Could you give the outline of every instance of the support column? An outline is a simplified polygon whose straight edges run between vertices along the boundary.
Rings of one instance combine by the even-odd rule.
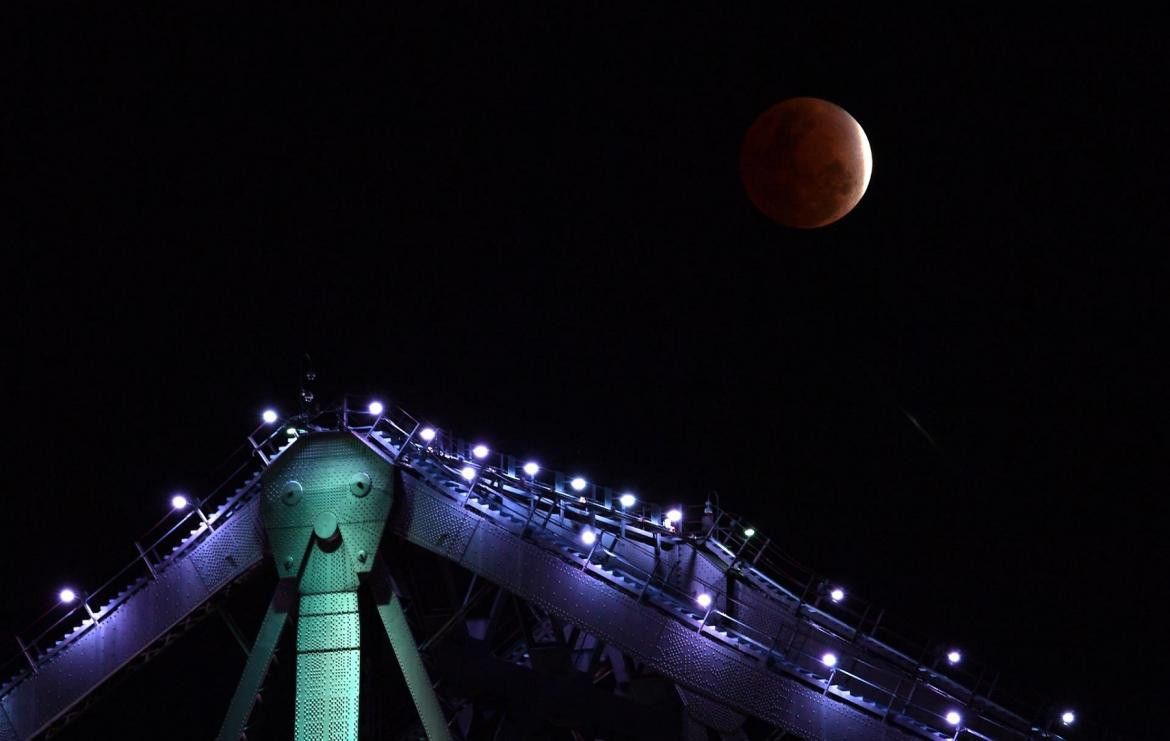
[[[248,719],[270,665],[282,632],[296,600],[295,584],[286,580],[279,583],[256,638],[218,737],[220,741],[237,741],[243,737]]]
[[[323,739],[357,741],[358,735],[360,672],[360,631],[356,591],[301,595],[297,628],[295,738],[299,741]]]
[[[428,738],[432,741],[448,741],[451,737],[440,705],[397,596],[391,593],[388,603],[378,604],[378,611],[411,694]]]

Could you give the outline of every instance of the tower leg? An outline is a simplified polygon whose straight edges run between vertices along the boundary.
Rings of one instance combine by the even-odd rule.
[[[360,634],[357,593],[352,591],[301,595],[297,631],[295,738],[299,741],[326,739],[333,741],[358,740],[360,665]]]
[[[425,730],[429,741],[450,741],[451,736],[437,697],[420,655],[399,600],[390,584],[388,571],[383,564],[374,574],[373,591],[379,614]]]
[[[290,612],[296,604],[296,583],[282,580],[278,585],[247,660],[240,682],[233,697],[218,737],[219,741],[239,741],[242,735]]]

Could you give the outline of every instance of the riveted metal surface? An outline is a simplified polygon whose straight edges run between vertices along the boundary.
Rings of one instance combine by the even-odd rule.
[[[296,738],[303,741],[311,739],[357,739],[357,731],[360,678],[360,628],[356,595],[352,590],[337,594],[308,595],[303,597],[314,614],[301,613],[297,625],[297,679],[295,719]],[[306,571],[312,573],[311,565]]]
[[[333,552],[326,552],[315,546],[311,548],[299,585],[299,591],[301,595],[348,591],[356,591],[359,585],[359,580],[353,566],[354,558],[349,551],[349,545],[343,542]]]
[[[146,582],[122,604],[100,618],[99,622],[61,649],[59,654],[14,688],[4,699],[4,709],[19,739],[34,736],[124,665],[148,647],[204,602],[226,583],[242,574],[260,560],[262,544],[255,522],[256,504],[255,500],[245,504],[231,517],[218,524],[216,532],[194,545],[189,553],[160,571],[156,580]],[[234,555],[230,561],[225,554]]]
[[[384,523],[340,523],[339,527],[346,554],[351,559],[350,564],[351,570],[359,574],[369,572],[374,562],[371,551],[367,551],[360,546],[361,543],[375,543],[379,542]],[[360,544],[355,547],[348,544]]]
[[[262,481],[261,516],[270,537],[279,573],[286,578],[299,576],[298,589],[303,601],[297,625],[297,651],[296,735],[298,739],[357,739],[360,635],[356,594],[359,572],[369,571],[391,509],[395,480],[393,467],[349,432],[315,433],[301,438],[266,471]],[[281,494],[298,488],[304,493],[297,502]]]
[[[305,551],[311,539],[312,527],[269,529],[267,532],[273,557],[278,566],[278,575],[282,578],[292,578],[298,574],[305,556]]]
[[[906,738],[905,734],[875,718],[829,698],[803,685],[764,668],[758,663],[739,653],[712,641],[678,623],[667,624],[649,661],[659,671],[688,688],[714,698],[737,710],[771,721],[792,732],[812,738],[842,739]]]
[[[272,543],[274,559],[281,577],[295,576],[312,535],[312,528],[321,512],[333,512],[341,525],[359,525],[342,529],[343,545],[338,551],[351,574],[355,569],[364,570],[355,558],[358,551],[376,552],[392,504],[394,485],[394,469],[369,448],[348,432],[325,432],[302,436],[266,470],[262,478],[261,517]],[[291,482],[299,483],[303,494],[298,502],[289,505],[283,496]],[[323,583],[313,584],[308,591],[334,591],[340,588],[332,575]],[[290,555],[295,561],[291,572],[285,565]],[[338,565],[322,563],[331,574]],[[360,496],[354,496],[357,489],[367,492]]]
[[[298,663],[295,714],[295,737],[300,740],[321,739],[344,741],[358,738],[358,690],[360,675],[360,653],[356,650],[298,654]]]
[[[422,489],[425,495],[407,497],[396,511],[392,525],[396,531],[410,540],[446,557],[457,560],[461,557],[479,521],[454,503],[431,494],[427,484],[408,476],[402,476],[404,490],[413,492],[417,489]]]
[[[273,658],[277,644],[290,615],[290,611],[295,605],[295,585],[290,581],[281,581],[278,585],[253,643],[235,692],[234,692],[218,736],[219,741],[237,741],[242,737],[262,684]]]
[[[758,668],[759,664],[710,640],[703,639],[696,631],[676,622],[670,621],[660,635],[651,658],[654,662],[670,665],[673,677],[690,687],[712,684],[729,693],[749,692],[758,685],[759,675],[768,673]]]
[[[224,525],[230,522],[232,527],[220,527],[205,540],[189,557],[202,579],[207,589],[213,592],[236,577],[241,563],[253,563],[262,556],[257,509],[252,507],[233,515]]]
[[[298,481],[290,479],[284,482],[279,489],[279,499],[287,506],[294,506],[300,503],[303,497],[303,487]]]
[[[462,561],[464,565],[565,619],[580,625],[589,625],[589,632],[607,641],[618,641],[622,635],[626,641],[639,645],[652,646],[669,619],[583,571],[554,554],[541,550],[501,529],[485,526],[476,531]],[[523,543],[527,548],[517,549],[516,543]]]
[[[312,615],[301,615],[298,621],[297,642],[297,652],[306,652],[342,649],[360,649],[360,638],[358,618],[355,612]]]
[[[370,492],[371,486],[371,476],[367,473],[363,471],[351,475],[348,487],[350,494],[359,498],[364,497]]]
[[[19,738],[14,727],[9,720],[7,716],[6,704],[6,700],[0,700],[0,741],[18,741]]]
[[[357,596],[356,592],[338,592],[336,593],[303,595],[300,599],[299,612],[300,616],[335,614],[333,613],[357,612],[358,608]]]
[[[424,548],[458,561],[461,565],[639,658],[687,689],[713,699],[738,712],[751,715],[811,739],[906,739],[910,735],[842,702],[827,697],[792,678],[768,669],[752,658],[712,640],[582,570],[556,552],[549,551],[506,530],[482,521],[482,516],[463,509],[444,492],[405,476],[401,503],[393,524],[395,531]],[[707,566],[695,560],[694,570],[705,574]],[[465,549],[458,546],[461,537],[469,537]]]
[[[676,686],[677,691],[688,713],[705,726],[712,728],[723,734],[731,733],[741,728],[745,721],[745,716],[732,710],[726,706],[682,687]]]
[[[448,741],[452,738],[437,696],[422,660],[398,598],[391,590],[389,601],[379,603],[377,608],[406,683],[414,702],[428,739],[432,741]]]

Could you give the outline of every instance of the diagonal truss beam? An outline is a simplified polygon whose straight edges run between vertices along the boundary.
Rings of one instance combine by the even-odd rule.
[[[218,736],[219,741],[239,741],[243,736],[246,725],[290,613],[297,604],[296,583],[291,580],[280,580],[262,623]]]
[[[444,715],[402,608],[401,603],[394,591],[385,565],[380,562],[373,576],[371,585],[380,618],[383,624],[428,738],[432,741],[450,741],[451,737]]]

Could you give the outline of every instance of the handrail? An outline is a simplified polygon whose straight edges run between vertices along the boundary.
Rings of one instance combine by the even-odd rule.
[[[206,494],[191,501],[187,509],[167,530],[144,545],[141,537],[135,544],[139,553],[111,577],[95,588],[78,592],[73,606],[67,608],[46,627],[39,627],[36,622],[17,633],[16,641],[20,650],[0,664],[4,679],[0,687],[0,698],[78,639],[133,596],[140,588],[190,551],[194,546],[212,532],[217,523],[232,515],[253,493],[258,472],[249,446],[247,456],[216,486]],[[245,484],[221,503],[213,512],[206,513],[202,510],[229,485]],[[144,536],[152,535],[156,528],[170,518],[164,518],[144,532]],[[221,468],[246,447],[242,444],[217,469]],[[54,635],[62,636],[52,646],[45,643]],[[128,576],[136,569],[140,575],[132,581]],[[22,669],[16,670],[17,661],[26,665]],[[31,631],[36,632],[33,638],[23,638]],[[60,632],[66,626],[71,626],[63,636]],[[51,609],[42,618],[53,614],[57,610]],[[194,523],[194,529],[183,534]],[[168,546],[171,552],[162,555]],[[121,592],[111,591],[123,587]]]
[[[913,641],[890,628],[890,614],[850,592],[844,601],[832,602],[823,588],[819,595],[815,587],[836,585],[784,552],[760,531],[744,536],[747,520],[713,503],[683,506],[684,517],[678,528],[662,525],[663,506],[640,500],[632,512],[618,506],[613,490],[590,483],[583,492],[566,491],[567,474],[543,467],[536,477],[522,474],[519,460],[493,450],[483,461],[471,455],[471,443],[435,426],[433,440],[425,445],[404,426],[378,420],[363,428],[366,438],[386,442],[395,457],[423,457],[442,463],[452,480],[460,480],[461,467],[470,466],[477,472],[464,494],[481,491],[490,495],[516,495],[515,501],[545,516],[545,524],[564,525],[565,519],[609,533],[607,519],[618,529],[633,528],[654,536],[688,542],[711,550],[723,546],[731,555],[732,565],[773,583],[797,603],[796,616],[853,648],[849,660],[861,661],[859,651],[877,654],[883,664],[870,664],[945,698],[995,726],[1011,723],[1013,733],[1059,739],[1042,708],[1029,713],[1012,710],[990,697],[992,688],[980,688],[980,667],[965,656],[963,668],[940,666],[945,648]],[[677,591],[658,576],[649,575],[643,590]],[[916,710],[935,713],[913,700],[898,703],[902,713]],[[860,679],[892,698],[899,691]],[[716,585],[708,585],[717,599],[726,598]],[[379,416],[389,421],[393,414],[389,409]],[[975,681],[972,688],[960,680],[964,677]]]
[[[749,624],[736,618],[728,612],[731,603],[747,606],[726,594],[721,586],[695,577],[689,578],[690,584],[700,584],[712,597],[714,605],[723,602],[725,609],[710,608],[700,619],[694,607],[694,594],[689,594],[669,583],[669,578],[643,569],[611,549],[603,547],[605,568],[611,567],[614,560],[620,562],[621,575],[634,577],[634,586],[624,587],[628,592],[652,603],[666,602],[671,608],[667,612],[691,613],[698,621],[698,630],[713,633],[724,632],[729,623],[735,623],[750,633],[754,632],[758,639],[754,641],[759,647],[768,649],[768,653],[791,664],[800,663],[811,666],[820,664],[820,658],[801,649],[792,648],[782,654],[763,644],[771,637],[756,630]],[[589,503],[572,498],[564,509],[565,519],[550,520],[545,529],[564,530],[558,549],[548,547],[539,541],[533,541],[552,552],[565,548],[573,549],[585,563],[585,569],[602,567],[602,562],[594,562],[595,547],[582,551],[573,525],[589,524],[605,535],[616,535],[588,517]],[[917,715],[919,723],[925,722],[922,717],[941,722],[937,726],[945,726],[945,719],[934,710],[920,702],[909,701],[901,706],[900,715],[909,719],[911,710]],[[468,502],[482,500],[501,504],[510,500],[495,497],[507,491],[491,487],[487,492],[468,490],[466,498]],[[844,688],[831,683],[834,675],[853,676],[849,672],[836,669],[827,676],[816,676],[826,691],[834,688],[839,695]],[[894,700],[896,692],[858,676],[857,680]],[[845,643],[847,638],[833,634],[819,626],[808,624],[812,628],[824,631],[826,635]],[[546,502],[552,507],[558,501],[540,496],[539,502]],[[444,461],[443,465],[449,475],[454,476],[457,472]],[[859,703],[862,699],[845,694],[844,699]],[[860,657],[850,656],[854,662],[867,663]],[[501,526],[493,517],[485,521],[497,526]],[[484,486],[491,486],[491,481],[481,480]],[[573,513],[581,519],[568,519]],[[513,514],[520,514],[521,510],[514,510]],[[876,708],[867,708],[872,712],[876,712]],[[616,536],[611,544],[618,542]],[[958,698],[950,698],[958,703]]]
[[[639,499],[632,508],[621,507],[616,491],[589,482],[579,491],[569,486],[570,476],[544,467],[535,476],[524,473],[520,460],[492,450],[483,460],[473,456],[470,443],[386,403],[380,413],[351,408],[347,396],[341,406],[259,425],[232,455],[247,449],[247,458],[160,536],[138,549],[140,554],[94,591],[79,594],[79,605],[68,610],[28,642],[17,636],[20,651],[0,667],[5,672],[17,660],[29,665],[0,687],[0,697],[132,596],[149,579],[186,554],[255,492],[258,475],[253,457],[263,470],[300,435],[323,430],[348,430],[384,448],[395,462],[416,468],[424,461],[436,462],[450,479],[462,483],[465,507],[484,497],[509,504],[513,515],[527,517],[527,523],[553,535],[582,558],[586,571],[608,568],[615,561],[636,586],[628,591],[675,613],[695,614],[695,595],[683,593],[668,581],[671,575],[648,572],[617,553],[619,542],[650,549],[684,542],[724,562],[723,567],[751,576],[763,601],[746,602],[728,594],[724,587],[689,576],[687,582],[707,589],[713,600],[695,627],[706,635],[735,632],[771,662],[779,661],[822,682],[827,693],[837,675],[887,695],[885,715],[905,716],[910,711],[933,714],[933,710],[898,695],[904,682],[941,695],[995,725],[1048,738],[1061,738],[1050,731],[1052,719],[1040,711],[1031,716],[1037,723],[991,699],[991,688],[980,694],[979,679],[969,668],[940,670],[937,648],[911,641],[890,629],[888,614],[851,592],[839,603],[826,598],[830,581],[786,553],[745,519],[715,503],[681,506],[683,517],[677,524],[665,521],[663,506]],[[850,669],[834,667],[827,678],[816,673],[821,661],[802,648],[813,635],[849,648]],[[892,690],[856,673],[859,663],[900,677]],[[735,608],[745,614],[766,613],[778,622],[779,633],[762,630],[737,616]],[[202,509],[245,472],[253,472],[238,490],[207,516]],[[104,604],[96,600],[140,565],[146,567],[141,576]],[[88,617],[51,647],[41,646],[48,636],[84,613]],[[598,542],[583,552],[576,535],[583,524],[598,531]],[[194,517],[200,518],[196,528],[172,543]],[[964,675],[976,680],[972,690],[955,678]],[[461,477],[465,466],[473,470],[470,482]],[[170,554],[158,557],[159,550],[173,544]],[[422,438],[427,427],[434,434],[429,441]]]

